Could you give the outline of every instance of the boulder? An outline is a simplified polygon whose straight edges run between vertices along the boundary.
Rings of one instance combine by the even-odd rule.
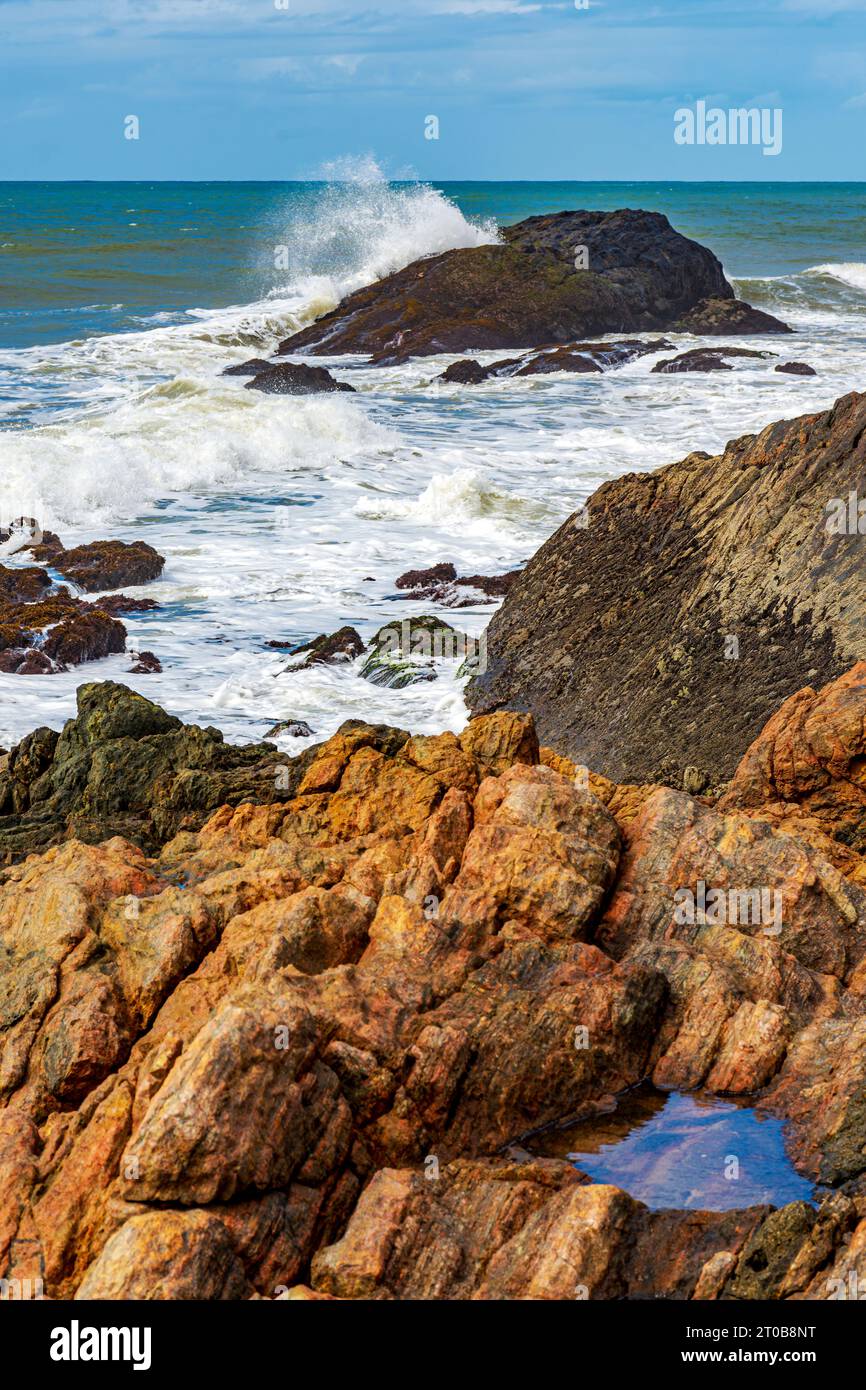
[[[734,297],[717,259],[710,251],[676,232],[661,213],[625,209],[611,212],[575,211],[533,217],[502,230],[498,244],[451,250],[416,262],[350,295],[333,311],[280,344],[279,353],[370,353],[380,365],[414,356],[481,349],[545,347],[579,341],[595,333],[654,330],[668,327],[704,299]]]
[[[732,369],[725,358],[765,358],[771,355],[760,351],[738,348],[720,348],[716,349],[696,348],[684,352],[672,359],[665,359],[657,363],[652,370],[654,374],[676,374],[690,372],[705,372]]]
[[[547,541],[520,574],[487,629],[486,670],[471,679],[465,697],[476,713],[505,708],[532,712],[543,743],[617,782],[682,784],[687,767],[709,787],[723,786],[774,710],[801,687],[833,681],[864,655],[861,615],[866,599],[861,534],[837,520],[851,493],[866,494],[866,396],[852,392],[825,412],[775,424],[733,441],[715,459],[699,452],[661,470],[609,481]]]
[[[709,298],[691,308],[670,326],[674,332],[713,336],[787,333],[793,333],[793,329],[772,315],[754,308],[743,301],[724,296]]]
[[[337,381],[326,368],[306,366],[302,364],[279,363],[267,365],[267,369],[257,372],[244,388],[273,394],[302,395],[335,392],[354,392],[355,388],[347,383]]]

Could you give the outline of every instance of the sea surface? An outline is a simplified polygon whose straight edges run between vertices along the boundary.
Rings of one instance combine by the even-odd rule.
[[[130,649],[152,649],[164,664],[162,675],[128,676],[129,656],[118,656],[51,677],[0,675],[0,745],[6,747],[39,723],[59,727],[74,711],[76,686],[86,680],[121,679],[185,719],[218,726],[233,742],[261,737],[275,720],[305,719],[315,734],[280,742],[292,753],[329,734],[346,718],[363,717],[430,732],[461,728],[467,717],[456,663],[440,663],[437,679],[394,691],[372,686],[354,665],[292,672],[268,641],[299,642],[350,623],[367,639],[386,621],[432,610],[400,599],[394,581],[405,570],[450,559],[462,573],[496,573],[519,566],[604,479],[674,461],[695,448],[716,452],[730,439],[775,420],[825,408],[846,391],[862,387],[866,343],[866,184],[388,183],[371,161],[341,164],[332,183],[0,183],[0,524],[24,513],[59,532],[66,545],[102,538],[145,539],[167,556],[163,578],[134,592],[158,599],[160,610],[126,619]],[[733,372],[653,377],[651,356],[601,376],[560,376],[493,382],[480,387],[443,386],[434,379],[454,357],[421,358],[397,368],[370,368],[357,358],[317,359],[358,388],[356,396],[265,397],[220,374],[225,365],[272,352],[278,340],[334,307],[345,294],[421,256],[495,240],[499,227],[543,211],[624,206],[662,210],[677,229],[714,249],[739,294],[793,324],[797,338],[731,341],[808,361],[819,375],[804,379],[775,374],[772,362],[736,361]],[[489,603],[441,614],[474,636],[481,634],[495,608]],[[679,335],[681,349],[701,340]]]

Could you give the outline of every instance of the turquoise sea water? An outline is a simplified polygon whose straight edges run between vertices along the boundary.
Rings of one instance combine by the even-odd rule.
[[[339,227],[313,249],[292,239],[297,220],[314,214],[323,185],[306,183],[27,183],[0,183],[0,347],[21,347],[99,333],[140,330],[143,320],[183,321],[187,309],[253,302],[285,284],[286,273],[275,268],[273,249],[288,234],[295,260],[303,263],[305,251],[319,252],[303,269],[330,268],[341,252]],[[741,278],[793,275],[817,264],[861,262],[866,258],[866,183],[473,183],[440,184],[441,191],[471,220],[511,223],[528,216],[568,208],[639,207],[663,212],[681,232],[712,246],[730,275]],[[352,240],[352,229],[345,229],[344,246]]]

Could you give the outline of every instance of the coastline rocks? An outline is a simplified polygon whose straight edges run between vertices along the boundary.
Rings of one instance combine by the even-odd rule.
[[[774,370],[780,373],[802,376],[814,376],[818,373],[810,365],[803,362],[795,361],[791,361],[776,366]]]
[[[866,896],[808,844],[740,811],[722,811],[670,789],[622,788],[569,775],[567,760],[540,751],[530,716],[506,712],[476,717],[461,734],[421,735],[355,721],[287,765],[285,800],[261,795],[260,746],[234,750],[118,686],[83,687],[80,714],[59,735],[37,730],[1,763],[4,796],[29,797],[45,822],[64,806],[64,842],[0,873],[0,1042],[0,1276],[43,1277],[48,1297],[581,1299],[590,1298],[826,1298],[866,1260],[866,1118],[862,1103],[866,1058]],[[602,1111],[648,1075],[740,1094],[759,1086],[758,1107],[790,1122],[799,1169],[845,1188],[820,1203],[726,1211],[652,1210],[618,1187],[590,1182],[568,1162],[531,1157],[524,1146],[537,1130]],[[727,888],[765,882],[782,894],[781,931],[767,935],[764,921],[677,920],[676,890],[698,878]],[[847,730],[866,710],[863,671],[816,698],[810,749],[824,748],[816,729]],[[170,816],[200,776],[235,797],[205,820]],[[97,846],[70,837],[99,813],[106,839]],[[859,763],[853,731],[838,764],[841,781]],[[151,857],[118,833],[125,827],[150,840]],[[619,825],[610,808],[618,798],[634,812]],[[277,750],[263,746],[271,774]]]
[[[463,384],[478,384],[489,379],[542,375],[560,372],[583,374],[598,373],[651,353],[673,348],[673,344],[660,339],[652,341],[626,340],[602,343],[573,343],[544,352],[506,359],[483,366],[472,359],[464,359],[450,365],[438,380]]]
[[[742,358],[766,358],[772,354],[753,350],[736,348],[724,349],[712,349],[699,348],[688,350],[671,359],[662,360],[651,369],[654,374],[672,374],[688,372],[706,372],[732,369],[724,359],[731,357]]]
[[[838,679],[817,691],[809,687],[795,693],[773,715],[743,757],[718,807],[722,810],[736,810],[778,820],[800,818],[815,824],[827,836],[840,841],[858,855],[866,854],[866,728],[863,723],[863,712],[866,707],[866,662],[860,662]]]
[[[577,211],[534,217],[502,230],[498,244],[453,250],[420,260],[347,297],[335,310],[280,344],[279,353],[369,353],[381,364],[403,361],[414,355],[481,349],[543,347],[577,341],[598,333],[663,329],[704,300],[734,297],[718,260],[710,251],[676,232],[663,214],[627,209],[609,212]]]
[[[126,627],[98,607],[74,598],[67,589],[47,590],[41,585],[42,571],[25,570],[17,572],[25,576],[24,584],[15,585],[14,579],[7,587],[14,594],[31,593],[35,587],[41,587],[39,600],[26,602],[0,600],[0,671],[21,675],[50,674],[125,650]],[[3,570],[2,575],[16,573]]]
[[[509,591],[519,571],[512,571],[493,576],[474,575],[468,576],[458,576],[455,566],[447,561],[424,569],[407,571],[396,579],[396,587],[401,590],[408,590],[404,597],[411,600],[432,599],[444,606],[455,607],[465,607],[476,606],[484,601],[476,591],[491,599],[501,597]]]
[[[274,394],[302,395],[333,392],[354,393],[355,388],[347,383],[339,382],[324,368],[299,364],[280,363],[267,365],[267,369],[257,372],[244,388]]]
[[[162,666],[155,654],[149,651],[140,651],[132,653],[135,663],[128,671],[132,674],[150,674],[162,672]]]
[[[689,309],[678,321],[670,326],[672,331],[700,335],[738,335],[780,333],[790,334],[794,330],[774,316],[754,308],[743,301],[728,297],[711,297]]]
[[[276,364],[268,359],[254,358],[224,368],[221,375],[230,376],[248,376],[253,377],[272,370]]]
[[[291,652],[292,664],[285,670],[302,670],[318,664],[330,664],[347,663],[353,660],[364,651],[364,644],[358,633],[350,626],[345,626],[330,634],[321,634],[307,643],[293,648]],[[298,663],[293,662],[296,657],[303,658]],[[269,645],[278,646],[283,644],[269,643]]]
[[[86,593],[150,583],[161,575],[166,560],[151,546],[145,542],[99,541],[67,549],[55,538],[55,542],[45,542],[32,548],[33,557],[51,565],[66,579],[74,583]]]
[[[471,638],[435,616],[422,615],[389,623],[378,630],[367,647],[367,655],[360,674],[375,685],[398,689],[422,681],[431,681],[437,678],[434,660],[458,658],[464,661],[472,659],[477,645]]]
[[[198,827],[215,807],[254,797],[266,803],[289,793],[275,786],[274,746],[263,743],[239,748],[225,743],[219,730],[186,726],[141,696],[114,681],[80,686],[77,692],[78,713],[60,732],[37,730],[11,750],[0,773],[0,862],[7,862],[73,835],[89,844],[120,834],[151,850],[180,829]]]
[[[866,601],[861,535],[827,527],[831,502],[866,490],[866,396],[852,392],[823,413],[771,424],[760,433],[735,440],[715,459],[699,452],[648,475],[631,475],[605,484],[531,559],[487,627],[487,667],[467,686],[466,701],[476,714],[504,708],[533,712],[542,742],[618,782],[682,784],[687,767],[711,788],[725,784],[771,714],[796,690],[834,680],[864,655],[861,615]]]

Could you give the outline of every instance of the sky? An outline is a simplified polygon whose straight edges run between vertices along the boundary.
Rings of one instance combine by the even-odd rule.
[[[372,156],[389,176],[432,179],[866,180],[866,0],[587,0],[488,0],[70,0],[0,0],[0,179],[300,179],[326,176],[333,161]],[[758,107],[782,113],[780,153],[766,156],[760,144],[687,144],[674,141],[676,112],[702,101],[710,108]]]

